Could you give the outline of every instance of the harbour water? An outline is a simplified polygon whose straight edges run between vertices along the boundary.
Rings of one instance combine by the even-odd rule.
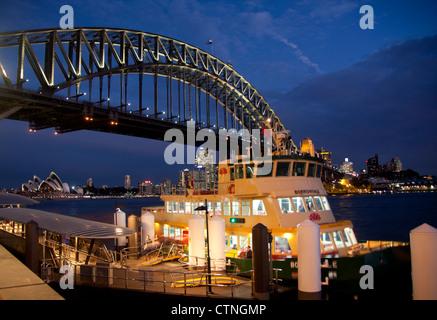
[[[368,194],[362,195],[330,195],[328,198],[337,220],[351,220],[358,240],[382,240],[409,241],[409,231],[423,223],[427,223],[437,228],[437,192],[427,192],[425,193]],[[116,205],[121,205],[127,216],[132,214],[140,216],[142,207],[164,205],[160,198],[152,197],[147,198],[105,199],[86,199],[48,200],[40,201],[40,204],[32,206],[32,208],[102,222],[113,223],[113,215]]]

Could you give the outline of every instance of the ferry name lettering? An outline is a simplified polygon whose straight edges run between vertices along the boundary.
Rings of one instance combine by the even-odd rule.
[[[296,190],[294,191],[296,195],[297,194],[318,194],[320,193],[319,190],[312,189],[310,190]]]

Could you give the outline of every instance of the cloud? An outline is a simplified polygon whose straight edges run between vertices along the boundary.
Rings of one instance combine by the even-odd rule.
[[[296,142],[306,136],[312,137],[315,144],[329,149],[336,145],[337,157],[346,157],[352,153],[357,156],[356,162],[364,161],[375,153],[384,154],[388,157],[399,156],[406,166],[417,170],[437,174],[437,166],[433,160],[437,155],[437,150],[431,145],[437,138],[435,127],[437,96],[437,36],[409,40],[380,50],[362,61],[343,70],[319,76],[296,87],[284,96],[276,105],[276,112],[294,137],[299,137]]]

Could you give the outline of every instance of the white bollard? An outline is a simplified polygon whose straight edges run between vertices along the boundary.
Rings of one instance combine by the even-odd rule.
[[[208,220],[209,226],[209,236],[211,267],[211,271],[220,271],[225,270],[226,266],[225,243],[225,220],[216,216]]]
[[[114,215],[114,224],[121,227],[126,227],[126,213],[118,208],[117,208],[116,212]],[[117,237],[118,246],[121,247],[126,245],[126,237]]]
[[[154,216],[152,213],[148,212],[144,212],[141,216],[141,243],[143,250],[147,240],[153,240],[155,236]]]
[[[414,300],[437,300],[437,229],[425,223],[410,231],[410,241],[411,259],[412,275],[413,297]]]
[[[297,226],[298,263],[298,294],[300,300],[320,300],[321,296],[321,264],[320,241],[320,225],[309,220],[306,220]]]
[[[203,218],[198,215],[194,215],[188,219],[189,233],[189,264],[192,266],[205,266],[205,223]]]

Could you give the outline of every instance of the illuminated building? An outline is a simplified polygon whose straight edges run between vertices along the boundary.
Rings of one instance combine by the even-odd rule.
[[[312,156],[314,156],[315,152],[313,143],[311,139],[307,137],[305,138],[304,138],[301,144],[301,152],[303,153],[307,153],[311,155]]]
[[[146,181],[139,183],[138,186],[139,192],[138,190],[139,195],[152,195],[153,193],[153,186],[150,180],[146,180]]]
[[[353,163],[348,160],[348,158],[345,158],[345,161],[340,165],[340,169],[343,173],[352,174],[354,173],[353,167]]]
[[[70,193],[70,188],[68,183],[62,182],[58,175],[52,171],[48,178],[43,181],[38,177],[34,174],[33,180],[29,180],[28,183],[22,183],[22,191],[29,192],[43,191],[43,192],[47,191],[52,192],[56,191],[66,193]]]
[[[130,190],[132,188],[131,185],[131,179],[130,175],[125,175],[125,188],[126,190]]]
[[[368,174],[371,176],[379,174],[381,170],[380,169],[379,163],[378,156],[376,153],[375,156],[371,158],[366,161],[366,166]]]

